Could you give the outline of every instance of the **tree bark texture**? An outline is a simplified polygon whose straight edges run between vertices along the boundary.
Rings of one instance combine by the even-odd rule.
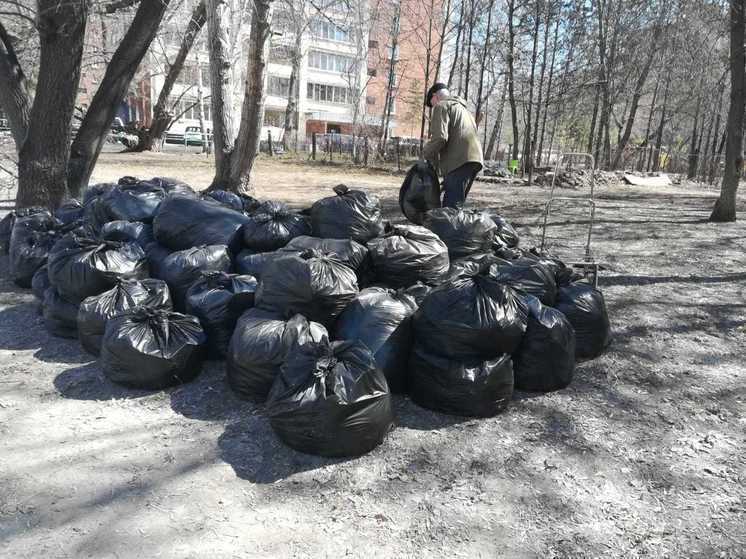
[[[0,104],[8,118],[10,128],[16,147],[16,152],[20,151],[28,129],[30,108],[31,104],[26,77],[18,60],[10,37],[5,28],[0,21]]]
[[[511,156],[511,160],[518,160],[518,155],[519,133],[518,128],[517,111],[515,93],[515,71],[514,67],[515,47],[515,29],[514,25],[515,5],[515,0],[508,0],[508,11],[507,15],[508,25],[508,46],[507,55],[508,77],[508,97],[511,110],[511,119],[513,140]]]
[[[85,0],[68,0],[62,3],[52,0],[38,0],[37,24],[40,40],[40,63],[35,95],[29,116],[29,124],[26,138],[19,152],[19,182],[16,204],[18,208],[39,205],[54,209],[62,203],[67,194],[67,170],[70,153],[71,122],[79,84],[85,32],[90,4]]]
[[[744,104],[744,74],[746,63],[746,54],[744,46],[746,0],[730,0],[730,66],[731,80],[730,103],[727,125],[727,134],[725,160],[725,168],[720,195],[710,215],[710,221],[717,222],[727,222],[736,220],[736,194],[743,167],[742,145],[743,139]]]

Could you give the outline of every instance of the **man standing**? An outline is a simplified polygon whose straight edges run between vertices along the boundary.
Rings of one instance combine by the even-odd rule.
[[[427,92],[425,104],[433,108],[430,126],[430,138],[423,148],[423,155],[444,178],[443,185],[444,194],[442,205],[446,207],[462,207],[477,173],[483,168],[483,155],[477,132],[475,121],[467,109],[466,101],[456,96],[451,96],[445,84],[436,82]]]

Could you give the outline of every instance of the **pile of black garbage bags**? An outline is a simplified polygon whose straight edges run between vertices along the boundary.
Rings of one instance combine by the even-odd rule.
[[[391,393],[407,394],[418,405],[444,413],[480,417],[497,415],[508,406],[514,389],[551,392],[571,383],[575,362],[599,356],[609,341],[609,322],[602,294],[556,258],[520,248],[518,233],[497,212],[438,208],[421,213],[421,225],[386,223],[377,197],[340,185],[305,211],[294,211],[284,204],[221,191],[198,193],[180,181],[163,178],[144,180],[124,176],[118,183],[91,186],[81,202],[72,200],[53,213],[37,207],[13,211],[0,222],[0,249],[9,254],[10,277],[18,286],[34,289],[47,330],[53,335],[79,339],[84,350],[98,357],[104,374],[115,383],[143,389],[160,389],[195,379],[205,359],[225,359],[228,385],[239,397],[263,402],[273,430],[287,445],[304,452],[328,456],[360,455],[379,445],[395,424]]]

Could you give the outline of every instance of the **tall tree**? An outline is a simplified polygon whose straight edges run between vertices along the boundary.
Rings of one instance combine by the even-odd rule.
[[[730,106],[728,115],[725,163],[725,168],[720,195],[714,206],[709,221],[718,222],[736,221],[736,194],[743,167],[743,156],[742,152],[744,116],[744,105],[746,101],[744,97],[745,83],[746,52],[744,46],[746,24],[745,20],[746,8],[746,0],[730,0],[730,71],[731,79]]]
[[[508,43],[507,52],[508,82],[508,98],[511,111],[511,119],[513,139],[511,155],[511,160],[517,160],[519,151],[519,133],[517,115],[517,110],[515,92],[515,21],[514,23],[516,3],[515,0],[507,0]]]
[[[10,35],[0,21],[0,103],[8,117],[10,127],[16,146],[16,151],[19,150],[25,138],[28,127],[30,108],[30,99],[26,77],[17,56]]]
[[[62,3],[55,0],[38,0],[36,24],[40,42],[40,64],[35,96],[30,110],[26,138],[19,150],[19,177],[16,204],[18,208],[39,205],[51,208],[57,208],[67,195],[67,170],[70,153],[71,122],[78,90],[85,33],[89,10],[88,0],[68,0]]]

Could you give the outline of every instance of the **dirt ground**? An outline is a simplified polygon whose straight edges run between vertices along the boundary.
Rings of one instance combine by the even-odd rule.
[[[352,460],[329,460],[296,453],[276,440],[259,406],[237,400],[225,384],[223,363],[209,363],[198,381],[155,394],[125,389],[109,383],[76,342],[47,336],[32,296],[6,281],[7,258],[0,265],[0,556],[12,558],[107,557],[670,557],[746,557],[746,207],[741,203],[741,223],[719,225],[705,223],[714,195],[689,187],[656,192],[619,185],[599,188],[593,244],[596,256],[607,267],[600,276],[612,323],[613,342],[602,358],[579,365],[571,387],[549,394],[516,393],[510,410],[494,419],[473,420],[428,412],[402,397],[394,398],[399,424],[382,445],[368,455]],[[259,197],[274,197],[303,207],[341,181],[379,193],[391,217],[398,217],[395,195],[401,176],[264,161],[258,166]],[[538,242],[546,189],[476,183],[470,203],[497,207],[516,225],[526,247]],[[209,163],[198,156],[105,155],[94,179],[111,180],[124,174],[177,176],[201,187],[210,181]],[[587,222],[576,202],[551,219],[548,240],[559,251],[578,252],[581,242],[561,242],[582,237]],[[581,197],[586,190],[562,192]]]

